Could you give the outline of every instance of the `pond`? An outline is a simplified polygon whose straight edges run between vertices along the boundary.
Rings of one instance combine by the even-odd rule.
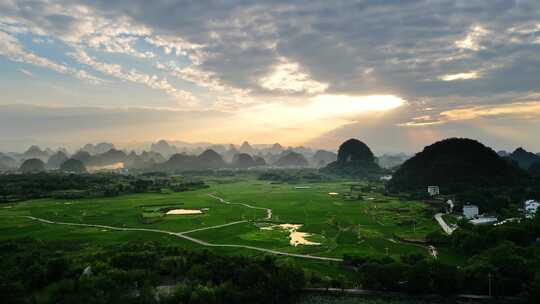
[[[301,232],[297,231],[303,226],[300,224],[281,224],[279,225],[274,225],[260,228],[263,230],[272,230],[275,228],[283,229],[289,233],[290,245],[296,247],[299,245],[309,245],[316,246],[321,245],[321,243],[313,242],[306,239],[308,237],[312,236],[312,234],[305,232]]]
[[[174,210],[170,210],[165,214],[170,215],[189,215],[200,214],[204,213],[201,210],[197,209],[172,209]]]

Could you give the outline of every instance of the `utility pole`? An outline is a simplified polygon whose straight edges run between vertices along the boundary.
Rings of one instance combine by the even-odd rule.
[[[488,294],[491,298],[492,294],[491,285],[492,276],[491,272],[489,273],[488,274]]]

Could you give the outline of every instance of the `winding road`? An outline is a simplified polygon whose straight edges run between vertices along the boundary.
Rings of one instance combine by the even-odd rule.
[[[267,213],[266,217],[261,220],[270,220],[272,216],[272,209],[252,206],[252,205],[241,203],[232,203],[225,200],[212,194],[208,194],[208,196],[218,200],[222,203],[230,205],[240,205],[244,206],[248,208],[255,209],[265,210]],[[199,228],[179,233],[183,235],[190,233],[202,231],[212,229],[221,228],[233,225],[250,222],[247,220],[240,220],[242,221],[237,221],[229,223],[214,226]]]
[[[451,235],[454,231],[457,228],[453,228],[448,225],[444,220],[443,217],[443,213],[436,213],[434,217],[441,227],[446,234]]]
[[[22,217],[41,222],[40,223],[83,227],[89,227],[106,229],[118,231],[141,231],[166,234],[187,240],[200,245],[208,247],[224,247],[246,249],[258,251],[271,254],[292,257],[307,259],[326,261],[341,262],[344,260],[339,258],[314,256],[305,254],[298,254],[285,252],[252,246],[231,244],[219,244],[211,243],[185,235],[185,234],[211,229],[215,229],[247,222],[247,220],[233,222],[225,224],[191,230],[183,232],[175,232],[163,230],[146,228],[139,228],[117,227],[105,225],[62,222],[55,221],[29,216],[22,216]],[[242,205],[248,208],[266,210],[268,215],[263,219],[267,220],[272,217],[272,210],[267,208],[257,207],[241,203],[234,203],[228,202],[223,199],[212,194],[208,195],[226,204],[233,204]]]

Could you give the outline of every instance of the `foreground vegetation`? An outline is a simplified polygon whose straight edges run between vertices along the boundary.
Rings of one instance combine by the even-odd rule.
[[[29,240],[0,242],[0,266],[3,270],[0,274],[0,291],[3,303],[154,303],[199,303],[203,304],[224,303],[288,303],[292,301],[300,288],[304,286],[306,278],[301,270],[285,263],[280,263],[269,257],[262,259],[243,257],[229,257],[215,254],[208,251],[190,251],[182,250],[177,247],[165,246],[154,242],[136,243],[98,248],[90,253],[79,247],[56,242],[40,242]]]

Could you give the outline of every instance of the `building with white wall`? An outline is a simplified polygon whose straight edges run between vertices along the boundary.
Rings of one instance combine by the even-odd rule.
[[[485,225],[494,224],[498,222],[498,218],[496,217],[485,216],[487,217],[482,216],[484,217],[475,218],[470,220],[469,222],[474,225]]]
[[[446,203],[448,206],[449,213],[452,213],[454,208],[454,204],[452,200],[448,199],[446,202]]]
[[[477,217],[479,213],[479,209],[478,206],[468,204],[463,206],[463,216],[467,219],[471,219]]]
[[[540,202],[539,202],[535,200],[526,200],[524,204],[524,209],[525,217],[528,218],[534,218],[538,209],[540,206]]]
[[[438,195],[440,194],[439,190],[439,186],[428,186],[428,189],[427,190],[429,195],[432,196]]]

